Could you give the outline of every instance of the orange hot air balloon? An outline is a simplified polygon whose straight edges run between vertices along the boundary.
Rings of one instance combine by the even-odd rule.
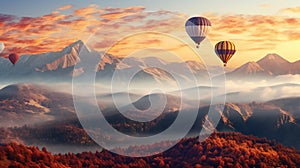
[[[11,53],[8,58],[9,58],[10,62],[14,65],[16,64],[19,58],[19,56],[17,54],[13,53]]]
[[[221,41],[215,45],[215,52],[223,62],[224,63],[224,67],[226,67],[227,63],[232,57],[236,52],[236,48],[234,44],[232,42],[228,41]]]

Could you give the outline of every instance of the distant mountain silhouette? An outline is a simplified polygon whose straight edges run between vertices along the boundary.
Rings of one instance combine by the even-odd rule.
[[[128,58],[121,58],[108,54],[91,50],[81,41],[77,41],[60,51],[31,55],[23,55],[15,66],[12,66],[8,59],[0,57],[0,79],[4,81],[18,82],[41,81],[57,82],[64,81],[71,81],[72,77],[81,75],[88,71],[88,69],[84,69],[83,64],[92,65],[89,67],[97,72],[97,79],[106,80],[111,80],[114,72],[118,71],[121,75],[115,79],[121,81],[128,78],[132,71],[139,72],[135,77],[137,83],[162,84],[176,84],[174,78],[183,82],[188,86],[195,78],[200,82],[205,81],[209,76],[206,68],[204,64],[196,61],[176,62],[168,62],[157,57],[151,56],[143,58],[136,58],[132,57]],[[291,63],[276,54],[269,54],[257,62],[249,62],[228,73],[227,74],[228,78],[251,78],[271,78],[279,75],[294,74],[300,74],[300,61]],[[76,69],[73,68],[77,64]]]
[[[247,79],[247,78],[251,79],[255,78],[260,79],[267,79],[278,76],[278,75],[299,74],[300,72],[300,61],[299,61],[292,63],[286,60],[277,54],[269,54],[256,62],[249,62],[237,68],[231,72],[227,73],[228,78],[231,79]]]
[[[27,126],[11,130],[10,131],[14,138],[29,143],[31,142],[40,143],[44,141],[40,137],[48,137],[47,140],[53,143],[53,135],[63,134],[70,134],[69,130],[73,129],[81,132],[83,138],[84,132],[74,112],[72,97],[68,94],[55,92],[51,90],[37,85],[27,84],[21,84],[17,85],[11,85],[0,90],[0,101],[1,107],[0,118],[2,127],[22,126],[27,123]],[[219,105],[214,105],[210,107],[213,113],[221,116],[219,123],[214,123],[212,119],[206,115],[210,106],[200,107],[196,121],[191,130],[189,135],[197,135],[202,128],[204,121],[208,120],[210,126],[203,128],[206,130],[214,131],[213,125],[217,125],[217,131],[226,132],[240,132],[244,134],[250,134],[271,139],[275,139],[286,145],[296,147],[300,149],[300,115],[299,111],[300,98],[286,98],[267,102],[239,103],[227,103],[222,112]],[[179,105],[181,100],[176,96],[166,95],[166,106],[163,113],[153,120],[148,122],[143,123],[131,120],[120,115],[116,108],[111,108],[103,109],[107,120],[113,127],[122,132],[129,134],[140,136],[144,134],[154,134],[162,131],[169,127],[177,117]],[[153,115],[159,111],[147,111],[147,107],[151,105],[149,100],[159,101],[163,101],[164,95],[158,94],[153,94],[144,96],[131,103],[138,109],[140,108],[141,112],[131,109],[125,105],[120,108],[135,116],[141,116]],[[189,115],[190,106],[189,101],[184,101],[182,113]],[[123,98],[124,94],[115,94],[116,98]],[[64,138],[54,143],[60,143],[64,142]],[[88,122],[95,122],[92,117]],[[38,128],[35,124],[39,124]],[[47,134],[52,131],[54,133]]]
[[[151,85],[162,84],[169,84],[173,82],[173,85],[176,85],[174,77],[188,84],[194,77],[201,80],[209,78],[205,66],[201,63],[196,61],[178,62],[167,62],[157,57],[135,58],[132,57],[123,59],[109,54],[106,54],[89,49],[82,41],[77,41],[60,51],[31,55],[23,55],[15,66],[12,66],[8,59],[0,57],[0,78],[2,81],[11,82],[61,82],[71,81],[73,76],[74,77],[82,75],[88,71],[93,70],[97,72],[96,78],[105,82],[106,80],[110,81],[115,71],[118,71],[120,75],[116,77],[116,80],[121,82],[130,77],[131,72],[138,72],[134,78],[137,83],[147,83]],[[90,67],[83,66],[85,65],[90,65]],[[75,69],[73,68],[77,65]]]

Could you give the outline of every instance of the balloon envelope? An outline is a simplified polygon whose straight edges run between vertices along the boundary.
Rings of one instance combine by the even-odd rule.
[[[208,33],[208,30],[211,25],[211,23],[207,18],[201,17],[193,17],[189,19],[188,19],[185,24],[185,28],[187,33],[194,42],[198,45],[206,38],[206,34]]]
[[[4,49],[5,47],[3,42],[0,42],[0,54]]]
[[[235,54],[236,50],[235,46],[232,42],[228,41],[222,41],[218,42],[215,46],[215,52],[223,62],[224,64],[225,67],[227,63],[232,57]]]
[[[8,56],[10,57],[8,57],[12,64],[15,65],[17,62],[19,58],[19,56],[17,54],[13,53]]]

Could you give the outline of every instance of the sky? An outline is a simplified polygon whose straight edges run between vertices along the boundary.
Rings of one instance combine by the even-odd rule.
[[[117,41],[133,33],[152,31],[168,34],[179,38],[168,41],[169,38],[150,34],[144,34],[131,38],[127,38],[113,48],[113,54],[126,55],[138,49],[149,47],[164,46],[161,48],[183,55],[188,59],[193,59],[187,45],[177,43],[179,39],[193,45],[192,41],[187,36],[183,26],[185,20],[192,16],[204,16],[212,22],[212,27],[207,38],[212,46],[220,40],[230,40],[236,44],[237,52],[230,62],[229,67],[237,67],[249,61],[256,61],[269,53],[277,53],[286,59],[292,62],[299,60],[300,46],[300,2],[296,0],[255,0],[251,1],[229,0],[222,2],[218,0],[205,1],[193,0],[186,1],[180,0],[167,0],[163,1],[143,0],[118,1],[76,0],[69,1],[63,0],[42,1],[36,0],[11,0],[9,1],[0,1],[0,24],[2,28],[0,32],[0,41],[4,42],[6,47],[1,55],[5,57],[11,52],[16,52],[20,54],[34,54],[52,51],[58,51],[75,41],[82,40],[99,50],[106,49]]]

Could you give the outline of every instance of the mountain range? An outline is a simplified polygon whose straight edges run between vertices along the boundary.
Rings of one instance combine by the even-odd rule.
[[[286,60],[277,54],[272,53],[274,54],[269,54],[264,57],[258,61],[256,62],[249,62],[228,73],[227,76],[230,78],[242,78],[249,77],[252,79],[253,77],[258,78],[268,78],[280,75],[285,75],[290,74],[294,75],[296,74],[300,74],[300,60],[292,63]]]
[[[117,71],[120,75],[115,78],[121,81],[130,77],[131,72],[138,72],[132,80],[138,82],[149,82],[149,85],[156,84],[176,84],[175,79],[188,83],[195,77],[199,82],[203,82],[209,76],[207,71],[205,65],[200,62],[195,61],[177,62],[168,62],[155,56],[143,58],[129,57],[124,59],[92,50],[88,49],[82,41],[78,41],[60,51],[31,55],[23,55],[14,67],[6,58],[0,58],[0,77],[1,81],[14,82],[18,82],[39,81],[44,82],[71,81],[72,77],[84,74],[88,70],[79,65],[88,62],[91,66],[91,68],[96,70],[98,79],[107,79],[111,80],[113,73]],[[293,74],[300,74],[300,61],[292,63],[275,54],[269,54],[257,62],[249,62],[239,67],[232,71],[227,73],[227,78],[251,78],[268,78],[280,75]],[[75,69],[73,68],[77,65]]]
[[[107,54],[88,49],[82,41],[78,41],[60,51],[33,55],[27,55],[21,56],[15,67],[5,58],[0,57],[0,80],[7,82],[32,82],[36,81],[41,82],[61,82],[71,81],[73,77],[79,76],[92,69],[96,72],[97,79],[104,81],[112,79],[113,73],[117,72],[118,76],[115,76],[115,80],[122,81],[129,78],[132,72],[138,72],[133,79],[137,84],[140,82],[152,85],[168,83],[176,84],[174,77],[185,82],[190,81],[194,74],[197,78],[207,78],[208,76],[204,65],[199,62],[191,61],[179,63],[180,62],[166,62],[156,57],[136,58],[131,57],[129,58],[123,59]],[[183,69],[187,70],[184,73]],[[84,65],[90,65],[88,67]],[[163,70],[165,68],[168,70]]]
[[[72,97],[68,94],[55,92],[50,89],[41,87],[37,85],[26,84],[18,85],[11,85],[0,90],[0,98],[1,110],[0,112],[1,126],[6,127],[18,126],[20,128],[8,130],[9,133],[17,137],[14,139],[19,139],[30,144],[34,143],[41,144],[46,140],[52,144],[66,142],[78,142],[71,138],[87,137],[76,116],[73,106]],[[194,124],[190,132],[191,135],[198,135],[201,129],[215,131],[213,125],[217,126],[215,130],[223,132],[240,132],[244,134],[249,134],[276,140],[286,145],[295,147],[300,149],[300,133],[300,115],[299,111],[300,107],[300,97],[287,98],[257,103],[258,102],[246,103],[226,103],[223,111],[220,105],[205,106],[198,108],[198,115]],[[174,96],[167,95],[165,111],[152,121],[146,122],[137,122],[129,119],[120,114],[117,109],[110,108],[104,109],[104,113],[107,120],[114,128],[122,132],[139,136],[146,134],[154,134],[162,131],[169,127],[177,116],[179,111],[174,107],[178,106],[180,99]],[[145,95],[132,102],[136,108],[147,108],[152,97],[158,101],[162,99],[162,94],[155,94],[151,95]],[[134,115],[139,116],[152,115],[150,114],[145,114],[145,111],[131,111]],[[189,116],[189,108],[187,103],[186,108],[182,112]],[[221,117],[218,123],[211,117],[215,115]],[[62,135],[62,137],[68,137],[68,141],[61,137],[59,142],[56,135]],[[211,116],[207,114],[210,107],[214,115]],[[87,118],[87,122],[98,122],[91,118]],[[208,125],[203,127],[204,121],[208,121]],[[75,129],[80,135],[74,135]],[[124,96],[121,93],[120,98]],[[26,127],[20,127],[26,124]],[[128,109],[125,105],[123,108]]]

